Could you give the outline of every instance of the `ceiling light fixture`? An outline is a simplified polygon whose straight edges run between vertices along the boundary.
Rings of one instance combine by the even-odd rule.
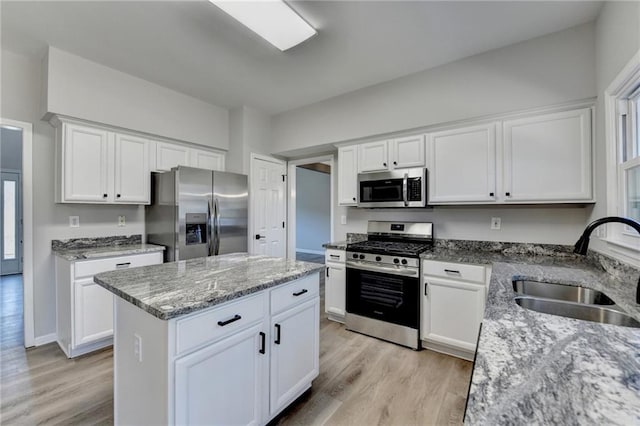
[[[251,1],[233,0],[208,0],[247,27],[282,51],[284,51],[301,43],[316,34],[316,30],[312,27],[282,0],[255,0]]]

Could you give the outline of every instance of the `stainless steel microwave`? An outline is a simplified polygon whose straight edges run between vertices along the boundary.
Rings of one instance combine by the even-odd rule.
[[[364,173],[358,174],[358,207],[372,208],[421,207],[427,207],[427,170],[423,168],[414,168],[410,169],[401,169],[392,171],[377,173]]]

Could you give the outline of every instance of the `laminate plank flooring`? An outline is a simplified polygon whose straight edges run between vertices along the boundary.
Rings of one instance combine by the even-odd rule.
[[[426,350],[418,352],[346,330],[343,325],[327,320],[321,311],[320,332],[320,374],[313,383],[313,387],[271,423],[279,425],[394,425],[461,424],[472,363]],[[62,424],[66,425],[113,424],[113,361],[111,348],[69,360],[55,343],[25,350],[22,346],[22,282],[18,280],[11,289],[3,276],[0,289],[2,314],[0,363],[0,424]],[[321,273],[321,310],[324,306],[324,278]]]

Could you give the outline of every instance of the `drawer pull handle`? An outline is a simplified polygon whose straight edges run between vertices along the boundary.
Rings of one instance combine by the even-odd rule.
[[[120,263],[116,264],[116,268],[118,269],[127,268],[131,265],[131,262],[127,262],[123,263]]]
[[[444,269],[445,273],[449,274],[453,274],[460,275],[460,271],[456,270]]]
[[[302,289],[302,290],[298,292],[294,292],[293,295],[294,296],[299,296],[308,292],[308,290],[306,289]]]
[[[329,256],[332,258],[339,259],[340,257],[340,255],[333,255],[333,254]]]
[[[265,351],[266,343],[266,335],[264,332],[260,332],[259,334],[261,339],[261,349],[259,349],[259,353],[261,354],[265,354],[266,350]]]
[[[275,324],[276,333],[276,337],[274,343],[279,345],[281,342],[281,328],[280,324]]]
[[[236,314],[234,317],[228,320],[224,321],[218,321],[217,325],[218,324],[220,326],[225,326],[229,324],[239,320],[242,318],[240,315]]]

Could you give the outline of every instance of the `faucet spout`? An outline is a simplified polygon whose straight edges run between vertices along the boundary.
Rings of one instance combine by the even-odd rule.
[[[613,222],[625,224],[635,229],[640,235],[640,223],[632,219],[623,217],[605,217],[603,218],[597,219],[592,222],[586,227],[584,232],[576,243],[574,249],[574,253],[582,255],[586,255],[588,251],[589,239],[592,232],[598,227],[606,223],[613,223]],[[639,279],[636,292],[636,303],[640,304],[640,279]]]

